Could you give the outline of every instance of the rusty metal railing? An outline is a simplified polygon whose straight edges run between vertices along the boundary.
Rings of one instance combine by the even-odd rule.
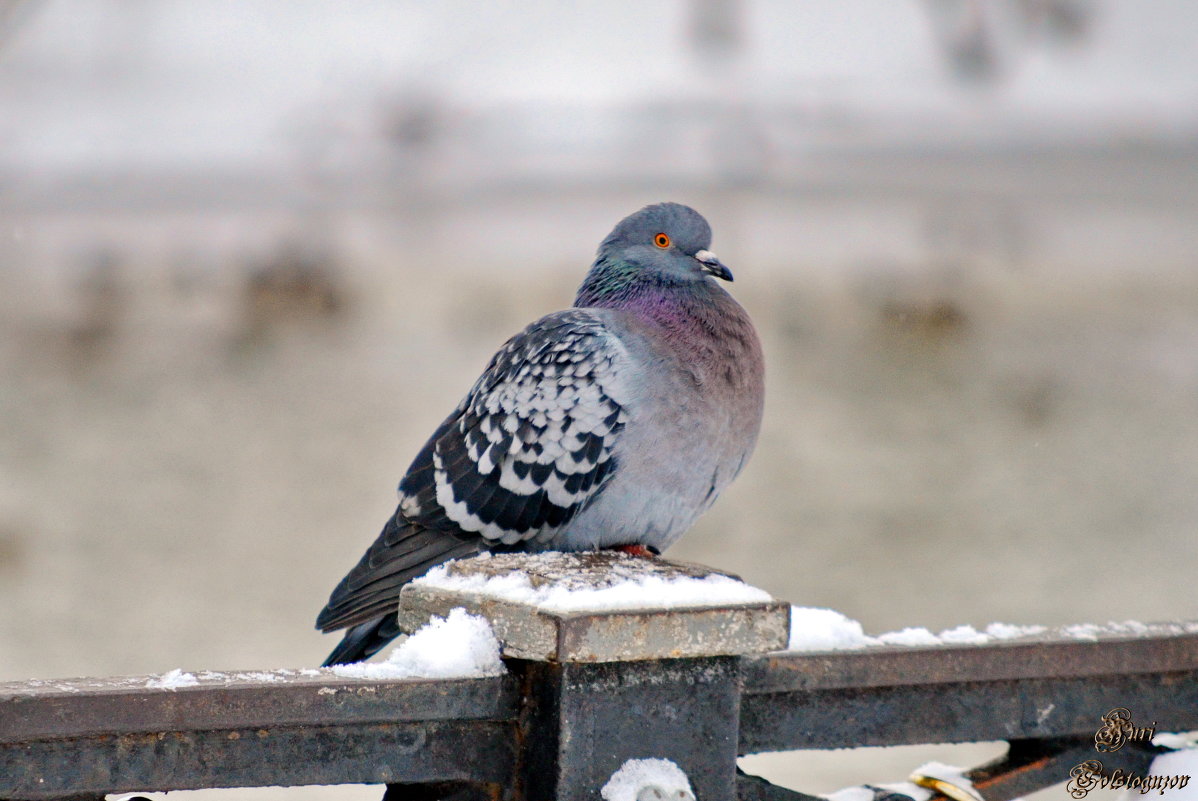
[[[1101,716],[1114,707],[1131,708],[1161,731],[1198,729],[1198,633],[1112,635],[1086,642],[1059,633],[977,646],[874,647],[853,651],[579,664],[509,660],[506,677],[461,680],[354,680],[324,672],[278,672],[253,679],[212,675],[175,690],[149,688],[145,678],[0,683],[0,799],[102,798],[105,792],[275,785],[377,783],[408,787],[435,786],[470,797],[546,797],[529,775],[556,770],[558,798],[597,796],[571,795],[570,746],[561,746],[561,731],[574,720],[615,737],[628,729],[652,752],[656,710],[674,709],[673,727],[701,731],[725,757],[767,751],[881,745],[1006,740],[1013,744],[1007,757],[970,774],[988,801],[1000,801],[1069,779],[1069,767],[1086,757]],[[733,779],[741,798],[802,798],[797,794],[742,775]],[[1152,750],[1127,748],[1121,756],[1141,766]],[[594,761],[594,754],[579,750],[578,761]],[[715,771],[731,776],[730,764]]]

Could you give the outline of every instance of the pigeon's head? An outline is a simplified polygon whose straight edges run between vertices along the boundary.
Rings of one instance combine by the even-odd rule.
[[[656,272],[675,281],[699,281],[710,275],[729,282],[733,280],[732,272],[708,249],[711,243],[711,228],[705,219],[692,208],[678,203],[666,202],[648,206],[623,219],[603,241],[597,251],[600,262],[616,263]]]

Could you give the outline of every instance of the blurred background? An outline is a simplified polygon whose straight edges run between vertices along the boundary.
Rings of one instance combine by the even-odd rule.
[[[318,665],[335,641],[312,630],[315,614],[394,509],[394,487],[415,452],[501,343],[535,317],[569,304],[599,241],[620,217],[659,199],[690,203],[713,223],[716,250],[738,275],[732,290],[755,318],[767,351],[769,402],[758,452],[736,485],[669,555],[719,566],[800,605],[836,607],[875,633],[904,627],[1197,618],[1198,483],[1198,7],[1189,0],[628,0],[604,3],[251,0],[193,3],[180,0],[0,1],[0,679]],[[750,759],[749,768],[810,792],[904,777],[924,751]],[[302,798],[378,798],[372,787],[303,794]],[[976,746],[943,759],[968,764],[998,749]]]

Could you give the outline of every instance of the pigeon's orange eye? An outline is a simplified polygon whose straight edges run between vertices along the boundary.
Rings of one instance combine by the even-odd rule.
[[[655,245],[660,248],[668,248],[671,243],[670,237],[664,233],[659,233],[655,235],[654,240]]]

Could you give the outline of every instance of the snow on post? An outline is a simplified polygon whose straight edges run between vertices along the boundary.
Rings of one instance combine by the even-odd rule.
[[[534,660],[597,662],[751,654],[785,649],[789,631],[789,606],[732,576],[705,567],[613,552],[496,554],[449,562],[403,587],[398,621],[404,630],[413,630],[432,617],[459,606],[490,620],[506,656]]]
[[[694,801],[695,797],[686,774],[673,762],[666,759],[646,758],[628,760],[611,776],[600,792],[603,801]]]

